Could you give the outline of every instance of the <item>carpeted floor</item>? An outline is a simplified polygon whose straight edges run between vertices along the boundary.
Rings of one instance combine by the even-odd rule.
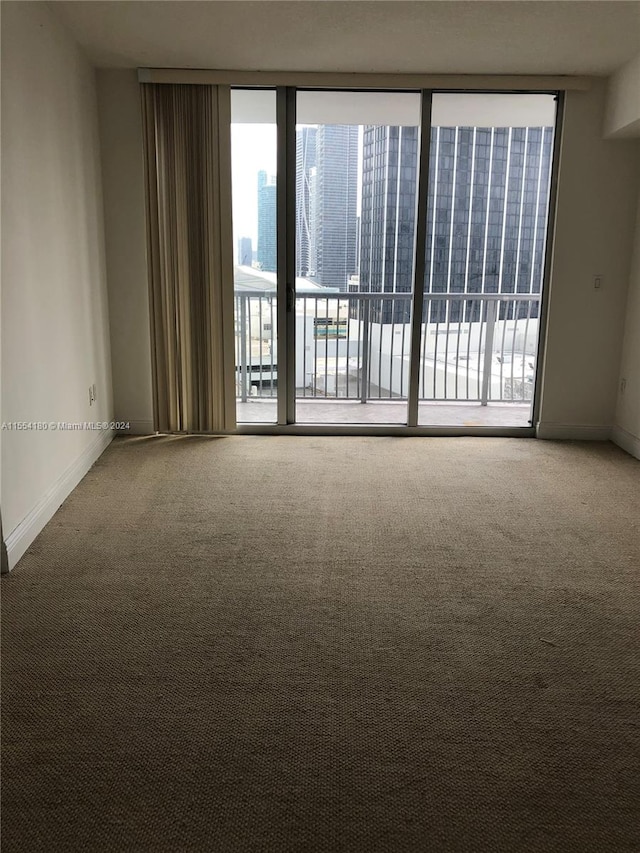
[[[577,851],[640,851],[640,463],[611,445],[538,442],[514,439],[194,437],[116,440],[70,497],[11,575],[3,581],[3,851],[274,851],[401,853],[405,851]]]

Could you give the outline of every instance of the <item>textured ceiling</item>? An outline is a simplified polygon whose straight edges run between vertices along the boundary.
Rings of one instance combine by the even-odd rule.
[[[60,1],[51,3],[97,67],[190,67],[236,69],[432,73],[567,74],[607,75],[640,51],[640,2],[619,2],[615,0],[554,2],[487,2],[483,0],[430,2],[395,0],[336,2],[326,0],[205,2],[146,0],[142,2]]]

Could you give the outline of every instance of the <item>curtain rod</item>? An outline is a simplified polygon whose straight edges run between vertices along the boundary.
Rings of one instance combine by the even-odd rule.
[[[291,72],[156,68],[138,68],[138,79],[141,83],[203,84],[238,86],[293,86],[301,88],[400,89],[436,89],[472,91],[476,90],[535,91],[560,91],[573,90],[586,91],[591,87],[591,81],[589,77],[530,75],[465,75],[399,74],[335,72]]]

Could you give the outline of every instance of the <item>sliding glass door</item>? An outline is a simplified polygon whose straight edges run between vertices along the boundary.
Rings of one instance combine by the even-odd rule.
[[[426,258],[423,282],[423,315],[420,341],[418,425],[527,427],[531,424],[544,270],[556,101],[553,95],[435,93],[432,102],[428,188]]]
[[[407,424],[407,414],[416,194],[418,177],[417,159],[420,119],[420,95],[416,93],[307,91],[297,93],[296,114],[296,420],[300,423],[350,423]]]
[[[554,95],[303,90],[232,90],[233,219],[236,254],[235,301],[237,412],[239,423],[482,428],[529,427],[532,416],[549,210],[556,100]]]
[[[236,414],[238,423],[277,423],[278,366],[277,299],[277,145],[276,90],[231,89],[231,104],[232,209],[234,249],[234,301]]]

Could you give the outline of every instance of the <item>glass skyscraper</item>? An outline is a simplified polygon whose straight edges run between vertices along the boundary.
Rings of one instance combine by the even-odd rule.
[[[276,216],[277,208],[276,183],[274,177],[268,177],[266,171],[258,171],[258,227],[257,250],[257,263],[262,270],[274,272],[277,270],[277,245]]]
[[[298,127],[296,138],[297,181],[296,232],[296,274],[309,278],[322,285],[345,291],[349,277],[356,272],[358,154],[358,127],[351,125],[320,125],[316,127]]]
[[[252,241],[250,237],[242,237],[238,239],[238,250],[237,261],[238,265],[251,266],[253,261],[253,256]]]
[[[360,237],[359,290],[369,292],[410,292],[412,288],[413,261],[416,209],[416,190],[418,163],[418,127],[368,126],[363,129],[362,195]],[[409,312],[409,306],[402,304],[403,317],[395,319],[409,321],[403,314]],[[384,311],[391,312],[391,303],[384,303]]]
[[[431,133],[427,227],[425,293],[537,293],[541,291],[551,165],[553,128],[549,127],[433,127]],[[369,127],[364,128],[359,290],[375,292],[411,292],[415,232],[418,129],[414,127]],[[380,321],[405,321],[389,302],[383,303]],[[431,320],[446,307],[442,301],[430,304]]]
[[[315,274],[316,260],[315,212],[316,142],[317,127],[301,127],[296,130],[296,276],[308,277]]]

